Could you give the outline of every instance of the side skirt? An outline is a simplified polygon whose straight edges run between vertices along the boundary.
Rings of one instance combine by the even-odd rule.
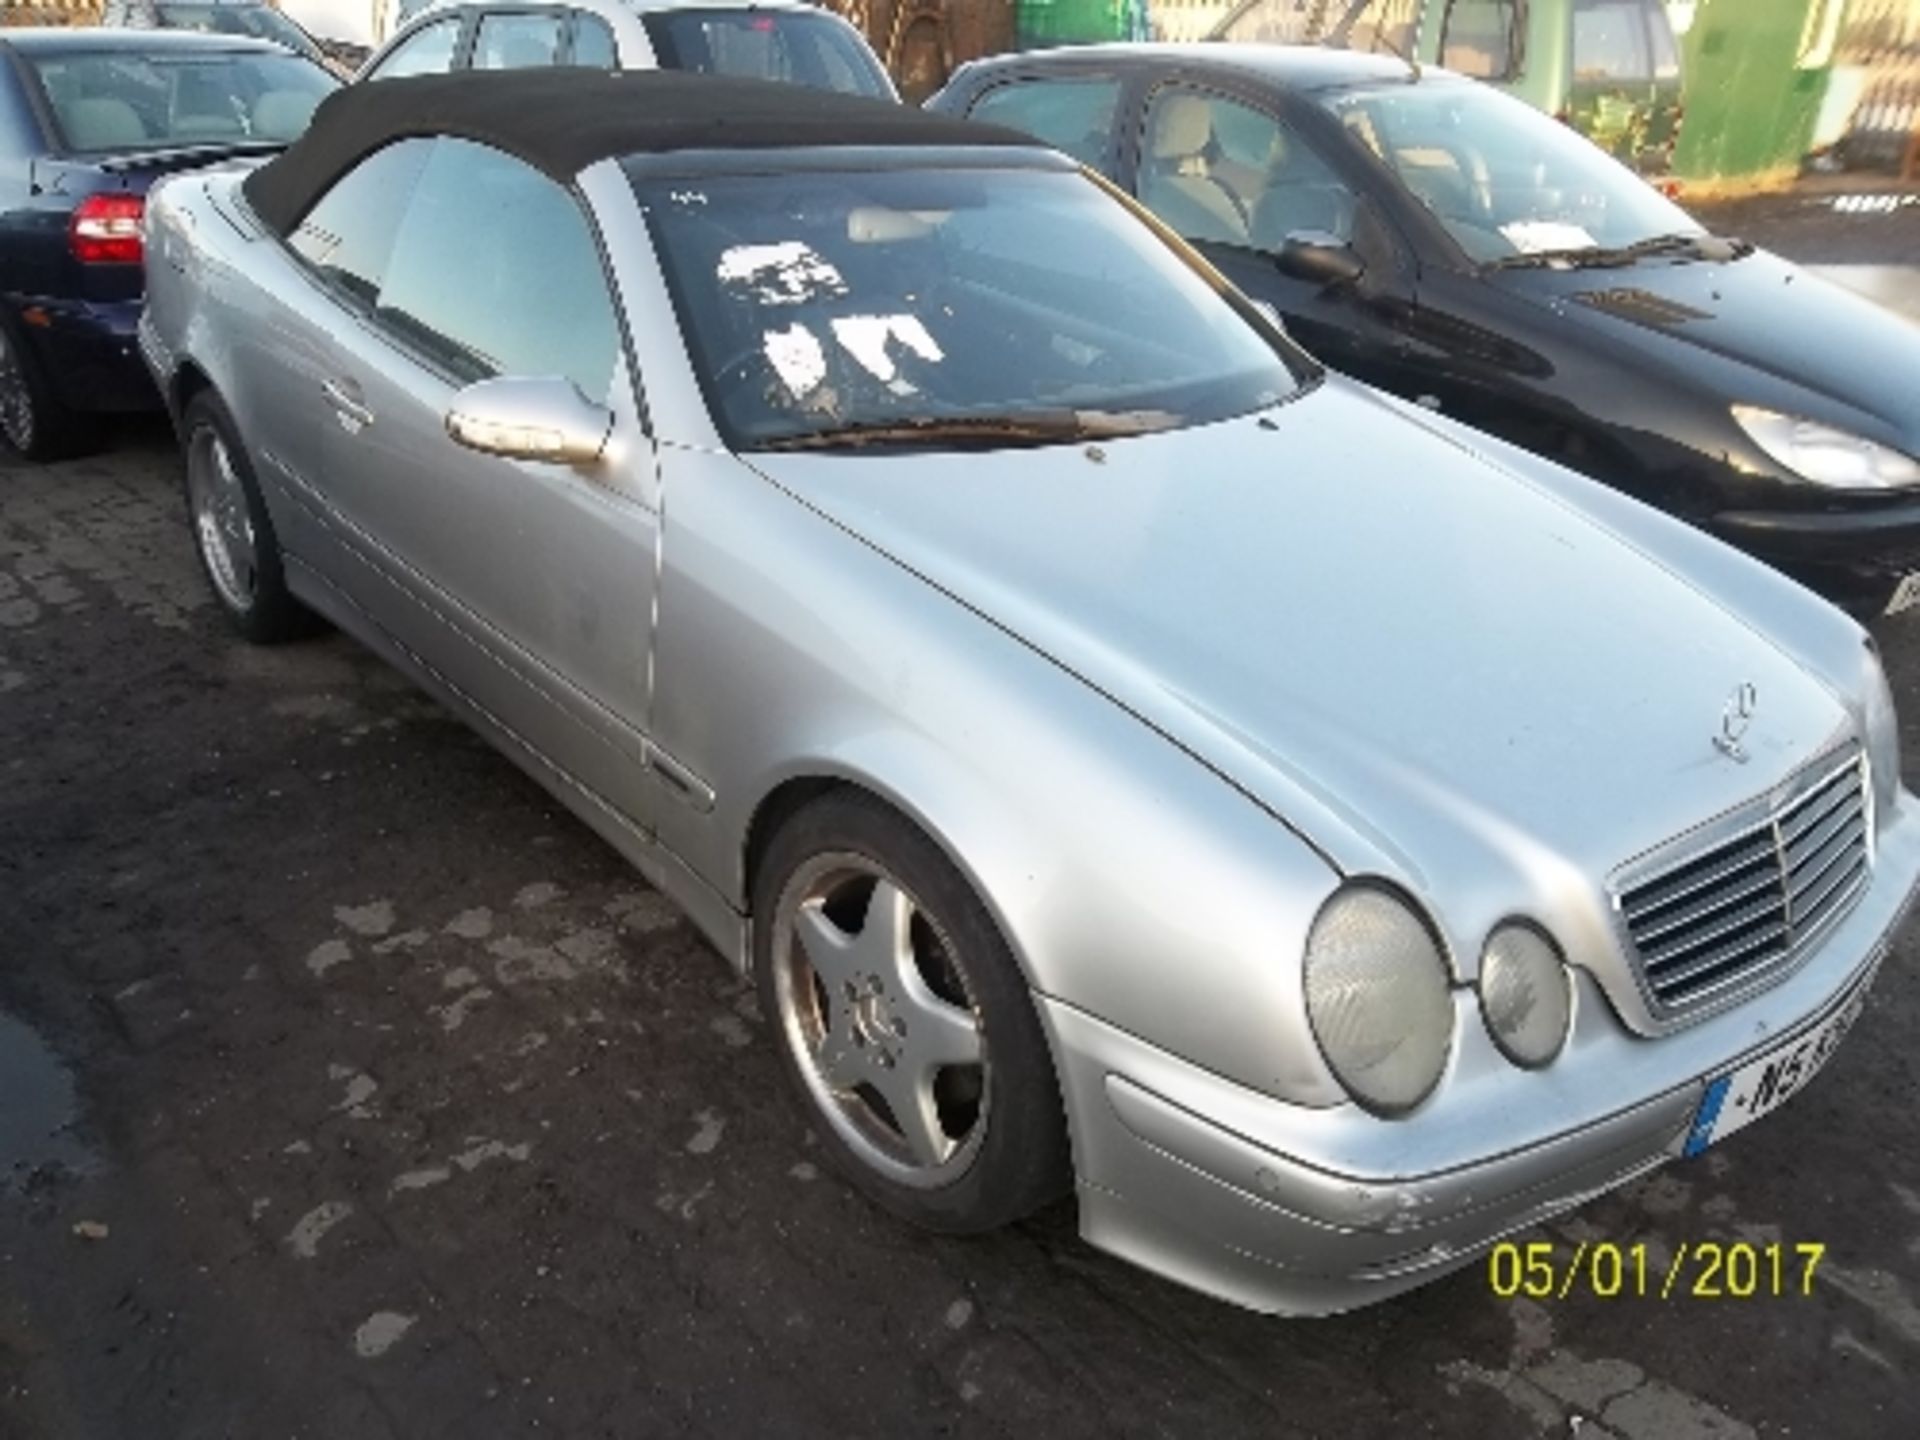
[[[677,904],[735,970],[744,975],[750,963],[748,919],[679,858],[594,791],[586,787],[393,638],[315,570],[290,553],[282,555],[288,587],[296,597],[414,681],[486,739],[618,851],[652,885]]]

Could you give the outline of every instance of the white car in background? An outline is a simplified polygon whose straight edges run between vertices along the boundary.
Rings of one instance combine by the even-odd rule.
[[[859,30],[836,14],[798,0],[572,0],[535,3],[507,0],[394,0],[394,14],[402,19],[390,39],[359,72],[358,79],[387,79],[468,69],[518,69],[568,65],[599,69],[680,69],[799,84],[811,88],[892,100],[899,98],[884,66]]]

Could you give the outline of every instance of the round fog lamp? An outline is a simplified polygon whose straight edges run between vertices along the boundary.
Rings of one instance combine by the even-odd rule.
[[[1545,935],[1528,925],[1509,924],[1499,927],[1488,940],[1481,962],[1478,985],[1482,1010],[1489,1031],[1506,1058],[1523,1067],[1538,1068],[1551,1063],[1564,1045],[1571,1016],[1571,979],[1557,949]]]

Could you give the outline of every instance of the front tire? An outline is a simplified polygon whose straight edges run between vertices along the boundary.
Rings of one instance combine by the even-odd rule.
[[[225,407],[211,391],[203,390],[186,406],[181,427],[188,512],[200,563],[221,608],[240,635],[257,644],[277,643],[309,634],[316,628],[314,617],[287,591],[280,547],[245,451]]]
[[[757,872],[754,897],[756,970],[762,1006],[775,1023],[784,1061],[828,1154],[857,1187],[888,1210],[925,1228],[948,1233],[979,1233],[1024,1217],[1066,1192],[1072,1181],[1066,1127],[1049,1051],[1024,977],[986,907],[941,850],[913,825],[872,797],[847,789],[829,794],[797,811],[777,832]]]

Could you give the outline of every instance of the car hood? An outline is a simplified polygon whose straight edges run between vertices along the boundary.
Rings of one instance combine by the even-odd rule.
[[[1263,415],[1099,445],[970,453],[759,454],[752,462],[779,486],[1119,703],[1302,834],[1342,871],[1387,873],[1421,892],[1467,898],[1454,917],[1511,906],[1516,887],[1548,906],[1571,886],[1588,890],[1620,863],[1782,780],[1852,729],[1839,696],[1753,627],[1555,493],[1401,414],[1361,387],[1335,379]],[[1752,683],[1759,699],[1738,764],[1713,745],[1732,691]]]
[[[1820,397],[1833,408],[1820,418],[1867,430],[1870,437],[1920,454],[1920,325],[1764,250],[1726,261],[1656,259],[1618,268],[1583,270],[1528,269],[1491,272],[1493,284],[1542,305],[1579,330],[1611,336],[1650,361],[1695,381],[1701,378],[1699,363],[1703,352]],[[1727,393],[1726,400],[1769,403],[1762,393]]]

